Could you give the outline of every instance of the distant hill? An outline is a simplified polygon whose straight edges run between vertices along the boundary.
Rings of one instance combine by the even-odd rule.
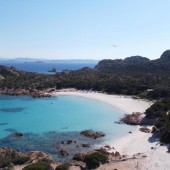
[[[0,59],[1,64],[2,63],[7,62],[12,62],[27,63],[44,63],[42,62],[49,63],[97,63],[98,61],[99,60],[87,59],[42,59],[26,58],[17,58],[13,59]]]
[[[168,50],[164,52],[159,59],[153,60],[149,60],[148,58],[140,56],[134,56],[128,57],[123,60],[122,59],[110,60],[103,60],[98,63],[95,67],[95,69],[105,72],[130,72],[135,71],[139,72],[144,71],[142,72],[155,71],[170,71],[170,50]]]

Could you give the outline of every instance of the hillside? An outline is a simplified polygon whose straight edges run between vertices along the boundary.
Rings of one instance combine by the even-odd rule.
[[[134,56],[126,58],[123,60],[118,59],[116,60],[103,60],[98,63],[94,69],[88,68],[83,68],[79,70],[73,71],[68,70],[58,73],[54,75],[45,75],[39,74],[20,71],[12,67],[0,66],[0,90],[3,91],[3,89],[29,89],[44,90],[48,88],[68,88],[73,87],[79,89],[93,90],[100,91],[117,94],[136,95],[147,98],[154,99],[158,99],[164,97],[168,97],[170,92],[170,75],[169,77],[170,69],[170,50],[168,50],[163,53],[159,59],[155,60],[150,60],[144,57],[138,56]]]
[[[153,60],[149,60],[149,59],[145,57],[137,56],[128,57],[123,60],[122,59],[110,60],[103,60],[98,63],[95,68],[96,69],[108,73],[117,71],[118,72],[127,72],[129,73],[134,71],[137,72],[145,72],[143,73],[152,72],[165,72],[170,71],[170,50],[168,50],[164,52],[159,59]]]

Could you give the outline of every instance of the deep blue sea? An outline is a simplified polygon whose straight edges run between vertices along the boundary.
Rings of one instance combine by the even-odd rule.
[[[51,70],[52,68],[56,68],[57,71],[60,72],[63,70],[67,69],[70,70],[76,70],[80,69],[84,67],[86,67],[95,68],[93,67],[97,64],[97,60],[96,62],[44,62],[40,63],[34,62],[2,62],[0,60],[0,65],[11,66],[16,67],[18,69],[26,71],[39,73],[48,74],[54,74],[47,71]]]

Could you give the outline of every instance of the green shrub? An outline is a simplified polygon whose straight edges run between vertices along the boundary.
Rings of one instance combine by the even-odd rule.
[[[55,168],[57,169],[54,170],[68,170],[70,166],[70,164],[64,163],[66,164],[62,164]]]
[[[169,124],[170,120],[170,116],[168,114],[166,121],[164,121],[164,123],[161,128],[160,131],[160,138],[161,142],[168,143],[166,144],[170,143],[170,122]]]
[[[10,165],[11,161],[11,159],[9,158],[7,158],[0,161],[0,168],[4,168]]]
[[[32,164],[31,164],[25,167],[23,170],[52,170],[51,166],[45,162],[37,162]]]
[[[18,157],[9,156],[1,160],[0,161],[0,168],[4,168],[10,166],[11,162],[12,163],[15,165],[21,165],[27,162],[29,159],[28,157],[22,157],[16,156]]]
[[[29,158],[27,157],[17,157],[11,162],[15,165],[22,165],[26,163],[27,161],[28,163]]]
[[[146,112],[145,112],[148,118],[160,118],[165,115],[168,110],[170,110],[170,98],[165,98],[167,99],[163,99],[159,101],[158,101],[151,106],[151,107],[146,110]]]
[[[95,152],[86,156],[84,161],[85,161],[87,168],[90,169],[98,168],[100,165],[101,164],[107,163],[108,161],[108,156],[104,154],[97,152]]]

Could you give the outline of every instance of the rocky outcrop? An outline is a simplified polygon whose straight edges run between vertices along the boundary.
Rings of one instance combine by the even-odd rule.
[[[124,114],[126,115],[122,118],[121,118],[120,122],[123,123],[131,125],[140,125],[141,121],[143,118],[143,114],[139,112],[135,112],[131,114]]]
[[[13,134],[17,137],[21,137],[25,135],[24,134],[20,132],[16,132]]]
[[[11,169],[15,169],[14,166],[17,165],[22,165],[22,168],[29,164],[33,162],[38,162],[43,161],[50,164],[54,162],[51,156],[48,155],[40,151],[31,151],[26,153],[22,153],[18,150],[15,150],[10,148],[4,147],[5,148],[0,148],[0,169],[5,170]]]
[[[119,152],[117,150],[114,154],[114,156],[120,158],[121,156]]]
[[[75,154],[73,157],[73,160],[80,161],[84,161],[86,155],[83,153],[77,153],[79,154]]]
[[[102,147],[101,148],[94,150],[96,151],[103,154],[108,155],[110,154],[106,148]]]
[[[82,144],[82,147],[90,147],[90,144]]]
[[[0,77],[0,81],[4,80],[5,79],[1,74]]]
[[[165,53],[164,51],[160,58],[162,60],[166,61],[170,61],[170,50],[166,50]]]
[[[16,68],[12,67],[0,66],[0,74],[3,76],[8,75],[15,76],[19,76],[19,72]]]
[[[57,72],[56,68],[52,68],[53,69],[49,70],[47,71],[50,72],[56,73]]]
[[[68,145],[73,143],[73,140],[68,140],[67,143]]]
[[[43,161],[52,162],[53,161],[52,157],[40,151],[30,151],[26,153],[23,155],[30,158],[30,160],[35,161]]]
[[[143,127],[139,128],[140,131],[146,133],[151,133],[152,131],[152,130],[146,127]]]
[[[0,169],[3,170],[11,170],[13,169],[13,165],[19,165],[24,164],[24,163],[29,161],[29,158],[25,157],[24,154],[23,154],[18,150],[14,150],[10,148],[4,147],[6,148],[0,148]]]
[[[96,132],[92,130],[86,130],[79,133],[89,138],[96,139],[102,137],[104,137],[106,135],[102,132]]]
[[[16,89],[18,90],[12,89],[2,89],[4,90],[0,90],[0,94],[8,95],[17,96],[25,95],[29,95],[29,90],[21,89]]]
[[[47,97],[51,97],[52,94],[50,94],[56,90],[54,89],[50,89],[42,90],[32,89],[28,90],[24,89],[2,89],[4,90],[0,90],[0,94],[15,96],[31,95],[32,97],[37,98]]]
[[[124,123],[130,125],[153,125],[155,124],[157,120],[154,118],[149,118],[144,114],[139,112],[135,112],[131,114],[125,114],[123,118],[121,118],[119,122],[115,122],[118,123]]]
[[[40,98],[47,97],[51,97],[51,95],[50,94],[42,93],[34,93],[32,94],[31,94],[33,98]]]
[[[20,151],[11,149],[12,148],[3,147],[5,148],[0,148],[0,163],[3,159],[11,157],[12,154],[14,158],[15,157],[23,156],[23,155]]]
[[[67,150],[63,149],[62,149],[59,151],[62,156],[68,156],[69,154],[69,152]]]

